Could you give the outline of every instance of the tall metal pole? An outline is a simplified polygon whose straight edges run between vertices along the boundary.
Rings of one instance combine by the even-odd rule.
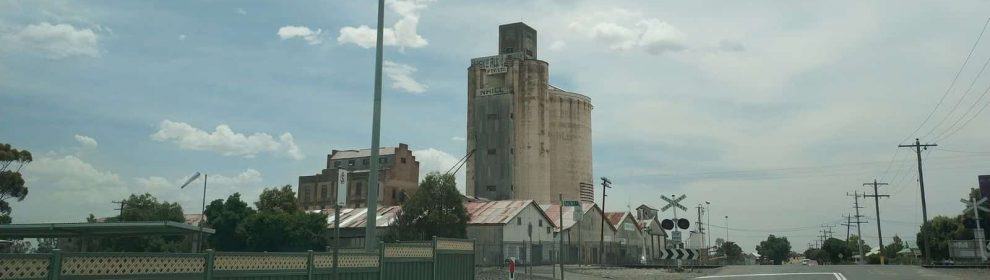
[[[559,228],[559,247],[560,247],[558,251],[560,268],[561,280],[565,279],[564,278],[564,259],[565,253],[564,255],[563,228],[563,218],[562,220],[563,214],[564,205],[563,203],[562,194],[559,194],[560,211],[559,211],[559,220],[560,222],[558,226]]]
[[[384,0],[378,0],[378,7],[377,30],[374,91],[372,135],[372,141],[370,157],[370,167],[368,180],[367,213],[367,219],[365,232],[366,250],[370,252],[376,251],[378,240],[376,234],[377,203],[379,192],[379,156],[380,134],[381,110],[382,82],[383,39],[384,11]]]
[[[858,199],[859,197],[858,192],[854,192],[854,205],[856,213],[857,222],[857,226],[858,243],[857,245],[860,257],[860,264],[864,263],[865,257],[862,245],[864,243],[862,234],[861,229],[861,225],[860,218],[862,217],[859,212],[860,207],[858,203]]]
[[[917,158],[917,164],[919,176],[919,181],[923,220],[922,229],[928,223],[925,191],[924,186],[923,169],[922,165],[921,152],[922,148],[927,149],[927,147],[933,147],[938,145],[936,144],[920,144],[920,141],[917,137],[915,144],[907,145],[900,145],[897,147],[911,147],[915,149]],[[925,247],[924,251],[925,261],[927,264],[931,264],[929,238],[924,232],[922,233],[923,239],[923,244]]]
[[[333,279],[340,279],[339,274],[339,258],[340,236],[340,230],[339,226],[340,220],[340,203],[334,201],[334,237],[333,260]]]
[[[607,218],[605,214],[605,204],[606,192],[609,187],[610,189],[610,180],[605,177],[601,177],[602,182],[603,192],[602,199],[602,209],[601,207],[602,215],[600,233],[599,263],[600,265],[604,265],[604,260],[605,252],[604,241],[605,219]]]
[[[201,215],[199,223],[200,247],[201,252],[205,246],[206,240],[205,242],[205,237],[203,231],[203,222],[206,220],[205,211],[206,189],[207,185],[208,174],[204,173],[204,177],[203,192],[202,202]]]
[[[725,230],[726,228],[725,237],[726,235],[725,240],[726,241],[730,240],[729,239],[729,235],[728,234],[729,230],[728,223],[728,216],[725,216]]]

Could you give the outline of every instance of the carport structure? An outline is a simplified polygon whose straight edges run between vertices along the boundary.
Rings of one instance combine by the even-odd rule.
[[[14,224],[0,225],[0,239],[41,238],[65,238],[83,240],[79,249],[83,252],[87,251],[85,239],[93,238],[147,236],[184,236],[191,241],[190,252],[196,252],[199,247],[199,237],[215,233],[214,229],[200,227],[183,223],[171,221],[148,221],[144,222],[121,222],[99,223],[49,223],[27,224]]]

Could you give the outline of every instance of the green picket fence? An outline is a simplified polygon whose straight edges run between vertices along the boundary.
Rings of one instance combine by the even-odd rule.
[[[436,239],[431,242],[419,243],[384,243],[380,252],[366,252],[344,251],[339,254],[337,268],[333,267],[333,254],[328,252],[278,253],[209,252],[198,254],[164,253],[63,253],[57,251],[51,254],[0,254],[0,280],[93,280],[97,279],[206,280],[325,280],[460,279],[474,279],[474,241],[450,239]]]

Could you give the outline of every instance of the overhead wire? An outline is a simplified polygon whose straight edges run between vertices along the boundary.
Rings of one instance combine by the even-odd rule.
[[[899,142],[900,143],[906,141],[916,134],[926,124],[930,121],[938,109],[943,103],[945,99],[953,89],[961,74],[968,64],[981,40],[986,30],[988,25],[990,25],[990,18],[988,18],[982,28],[966,58],[964,60],[962,64],[941,97],[932,110],[921,124],[912,132]]]

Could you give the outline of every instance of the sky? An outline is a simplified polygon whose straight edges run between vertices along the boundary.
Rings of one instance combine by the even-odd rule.
[[[879,189],[892,197],[879,200],[885,243],[895,234],[912,241],[922,218],[914,152],[896,147],[915,138],[940,145],[923,153],[929,216],[958,214],[964,206],[959,202],[982,174],[990,174],[989,109],[990,75],[981,75],[990,60],[990,35],[973,47],[988,18],[989,1],[676,1],[517,1],[387,0],[381,144],[409,143],[421,165],[421,173],[448,169],[465,154],[466,72],[470,59],[497,53],[497,25],[522,21],[538,30],[539,57],[549,63],[551,84],[592,98],[594,176],[611,178],[607,211],[629,210],[641,204],[662,207],[660,196],[686,194],[687,208],[709,201],[714,237],[726,235],[749,252],[769,234],[788,236],[795,251],[803,251],[825,223],[833,225],[834,236],[842,238],[844,215],[853,212],[851,192],[873,191],[861,184],[875,180],[891,184]],[[36,160],[23,169],[30,192],[24,201],[12,203],[16,223],[83,221],[87,215],[110,216],[116,211],[111,201],[146,191],[164,200],[179,202],[188,214],[200,211],[200,190],[177,188],[194,171],[208,174],[208,201],[238,192],[253,201],[263,188],[297,184],[298,176],[319,173],[330,150],[369,147],[373,84],[376,4],[367,0],[319,1],[0,1],[0,142],[33,152]],[[861,201],[867,222],[862,229],[868,243],[875,246],[877,237],[874,201]]]

